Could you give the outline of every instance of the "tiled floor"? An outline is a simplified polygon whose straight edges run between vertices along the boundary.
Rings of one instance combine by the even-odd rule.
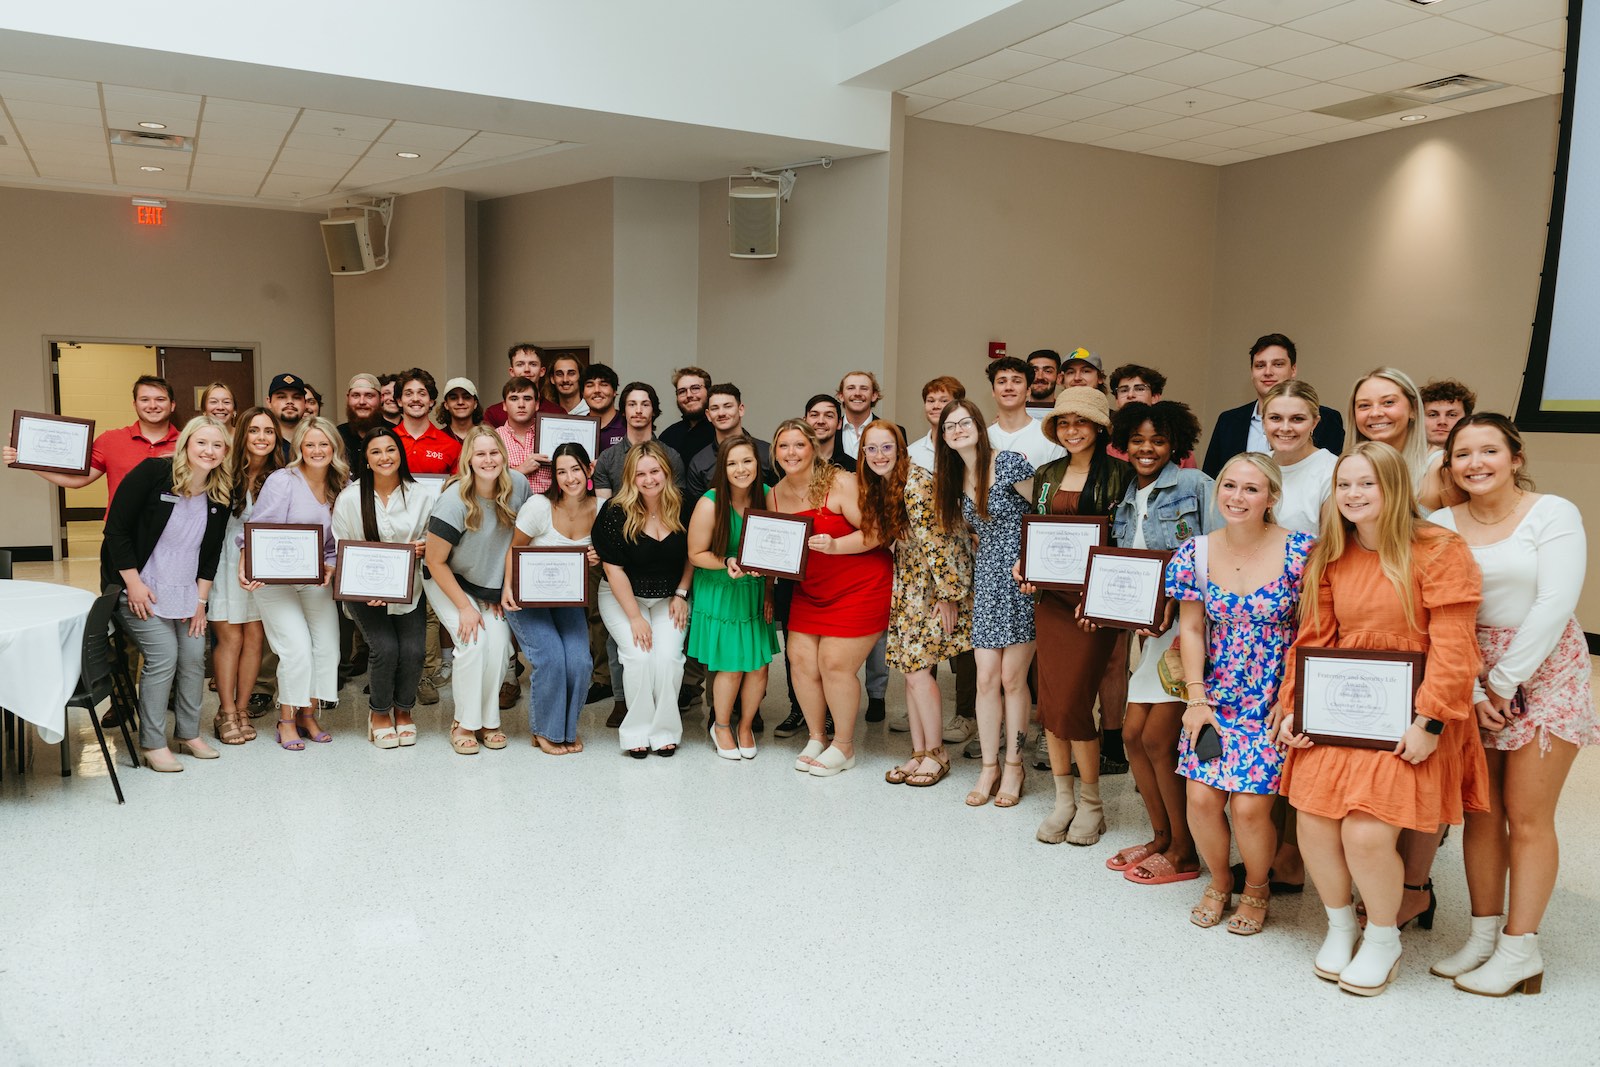
[[[1453,832],[1436,865],[1441,914],[1433,932],[1408,930],[1398,983],[1375,1001],[1342,994],[1310,973],[1324,918],[1313,894],[1276,900],[1265,934],[1246,939],[1187,923],[1199,886],[1132,887],[1102,865],[1115,849],[1141,840],[1142,808],[1127,776],[1106,780],[1110,834],[1095,848],[1038,845],[1032,832],[1049,807],[1049,776],[1032,771],[1019,809],[964,808],[977,763],[958,759],[951,779],[932,790],[887,786],[881,776],[907,737],[864,726],[861,764],[835,779],[813,779],[790,770],[798,742],[763,741],[756,761],[731,765],[712,756],[697,711],[676,759],[622,759],[599,703],[584,713],[585,754],[547,758],[526,744],[526,702],[507,715],[510,748],[461,758],[447,748],[449,698],[425,714],[417,748],[382,752],[365,743],[358,683],[324,719],[336,740],[291,754],[263,739],[171,776],[118,766],[129,803],[117,807],[85,717],[72,717],[73,778],[58,777],[56,749],[33,740],[34,768],[22,779],[7,764],[1,789],[0,1064],[883,1063],[1068,1063],[1080,1052],[1131,1062],[1352,1063],[1598,1063],[1593,1006],[1600,1001],[1600,866],[1593,857],[1600,816],[1600,758],[1579,759],[1560,814],[1566,864],[1542,933],[1548,973],[1542,995],[1492,1000],[1465,995],[1427,974],[1428,963],[1455,950],[1467,927],[1459,834]]]

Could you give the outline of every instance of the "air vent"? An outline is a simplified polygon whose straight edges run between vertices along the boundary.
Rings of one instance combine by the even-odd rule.
[[[1496,82],[1470,75],[1459,74],[1394,91],[1393,95],[1402,96],[1419,103],[1443,103],[1460,98],[1506,87],[1506,83]]]
[[[166,134],[150,131],[111,130],[109,140],[112,145],[185,152],[193,152],[190,139],[180,135]]]

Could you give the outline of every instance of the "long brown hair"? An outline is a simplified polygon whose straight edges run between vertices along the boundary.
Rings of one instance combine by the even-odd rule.
[[[910,525],[905,502],[906,483],[909,475],[909,459],[903,435],[895,423],[875,418],[863,431],[861,437],[862,448],[858,451],[858,504],[862,519],[860,529],[871,540],[884,544],[907,537]],[[887,477],[878,475],[866,459],[865,437],[872,432],[881,432],[891,437],[896,449],[894,464]]]
[[[935,435],[935,504],[941,532],[952,533],[964,525],[961,503],[964,488],[965,468],[961,455],[948,444],[944,430],[947,421],[955,411],[963,411],[973,419],[976,439],[976,492],[974,502],[977,515],[986,520],[988,516],[988,496],[992,450],[988,439],[986,418],[975,402],[969,399],[953,400],[943,409]]]
[[[813,452],[813,466],[807,485],[807,502],[813,508],[825,507],[828,494],[840,469],[820,456],[818,439],[812,427],[803,418],[789,418],[780,423],[775,430],[771,439],[774,453],[781,434],[792,431],[801,433],[809,443]],[[776,467],[776,457],[773,461]]]
[[[1479,426],[1497,430],[1503,437],[1513,460],[1520,461],[1513,468],[1514,485],[1529,493],[1536,490],[1535,482],[1527,472],[1525,448],[1521,433],[1512,421],[1505,415],[1493,412],[1478,412],[1462,417],[1452,428],[1445,442],[1442,464],[1444,474],[1453,480],[1451,468],[1451,458],[1458,433],[1464,428]]]
[[[284,466],[281,429],[271,410],[257,405],[236,416],[232,451],[230,455],[233,492],[231,508],[234,515],[242,516],[247,500],[259,495],[262,485],[269,475]],[[265,416],[271,425],[274,436],[274,447],[263,457],[259,468],[252,472],[250,454],[247,447],[249,427],[257,415]]]
[[[737,549],[731,538],[734,489],[727,478],[727,465],[734,448],[747,448],[756,463],[757,473],[755,481],[749,489],[748,507],[762,509],[768,507],[759,453],[754,439],[750,435],[742,433],[729,438],[718,446],[716,462],[710,488],[713,497],[714,520],[709,547],[720,557],[726,557]]]

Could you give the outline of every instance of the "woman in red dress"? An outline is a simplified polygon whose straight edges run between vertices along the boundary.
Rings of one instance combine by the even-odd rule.
[[[857,478],[820,459],[815,433],[803,419],[789,419],[779,425],[772,439],[772,458],[782,476],[768,498],[772,509],[812,518],[813,527],[804,579],[795,589],[787,628],[793,684],[808,726],[808,743],[795,762],[796,770],[825,778],[855,765],[854,735],[861,698],[857,674],[878,638],[887,628],[893,581],[893,562],[888,552],[862,533]],[[836,734],[829,746],[824,723],[830,709],[835,713]]]

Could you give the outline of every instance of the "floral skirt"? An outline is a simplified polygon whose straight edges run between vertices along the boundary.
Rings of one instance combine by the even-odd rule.
[[[1527,711],[1513,719],[1501,731],[1480,731],[1484,747],[1504,751],[1518,750],[1537,738],[1542,751],[1550,749],[1549,735],[1579,747],[1600,743],[1600,717],[1596,711],[1590,680],[1590,659],[1584,634],[1576,619],[1570,619],[1555,648],[1523,686]],[[1508,650],[1518,630],[1514,627],[1479,626],[1476,631],[1483,662],[1481,678],[1485,678]]]

